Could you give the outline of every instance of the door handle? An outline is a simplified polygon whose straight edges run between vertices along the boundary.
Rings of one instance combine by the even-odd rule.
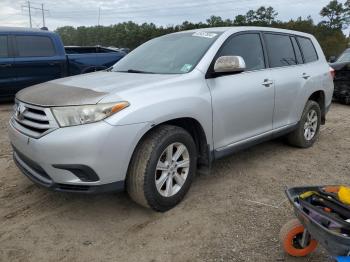
[[[2,68],[10,67],[13,65],[11,64],[0,64],[1,69]]]
[[[303,73],[302,78],[307,79],[311,77],[311,76],[306,73]]]
[[[266,87],[270,87],[271,84],[272,86],[273,82],[274,81],[267,79],[266,78],[262,84],[263,85]]]

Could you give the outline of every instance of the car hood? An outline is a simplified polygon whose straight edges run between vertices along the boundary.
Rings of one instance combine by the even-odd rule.
[[[150,83],[159,84],[162,82],[167,82],[172,79],[181,77],[181,75],[142,74],[132,73],[128,73],[108,72],[104,71],[70,77],[59,79],[36,85],[30,87],[22,90],[16,95],[17,99],[23,102],[35,105],[44,106],[66,106],[90,104],[96,104],[108,95],[117,93],[129,89],[137,88]]]

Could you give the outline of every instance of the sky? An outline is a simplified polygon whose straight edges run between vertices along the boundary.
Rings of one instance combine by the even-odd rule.
[[[278,13],[278,19],[284,21],[291,19],[295,19],[301,15],[304,19],[310,14],[315,22],[319,22],[321,18],[318,13],[331,0],[222,0],[194,0],[190,1],[182,0],[174,0],[170,1],[162,0],[52,0],[31,0],[32,11],[32,26],[39,28],[43,25],[41,8],[41,4],[44,3],[46,25],[50,30],[54,30],[58,27],[68,25],[76,26],[105,25],[109,25],[131,20],[138,23],[149,22],[165,26],[179,24],[186,20],[193,22],[197,22],[204,21],[212,15],[220,16],[225,19],[228,18],[232,19],[239,14],[244,14],[251,9],[256,9],[261,6],[272,6]],[[0,26],[21,26],[29,27],[28,3],[24,0],[0,0]]]

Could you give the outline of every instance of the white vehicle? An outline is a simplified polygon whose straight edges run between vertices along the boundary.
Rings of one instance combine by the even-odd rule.
[[[234,27],[230,28],[213,28],[181,32],[159,37],[142,45],[123,58],[110,70],[60,79],[28,88],[17,94],[15,112],[12,118],[9,134],[14,150],[14,158],[22,172],[35,182],[49,188],[60,191],[81,192],[115,191],[126,189],[132,198],[140,204],[158,211],[166,211],[179,203],[189,189],[197,168],[208,168],[212,161],[257,143],[287,134],[290,144],[304,148],[312,146],[318,137],[320,124],[324,124],[332,98],[333,84],[328,65],[320,46],[312,35],[293,31],[258,27]]]

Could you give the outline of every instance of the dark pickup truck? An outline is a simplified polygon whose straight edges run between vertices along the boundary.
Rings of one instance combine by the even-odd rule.
[[[0,100],[7,99],[13,97],[19,90],[32,85],[59,78],[79,74],[102,70],[109,68],[123,57],[126,53],[119,50],[100,47],[64,47],[59,35],[53,32],[37,29],[0,27]]]
[[[350,105],[350,48],[347,48],[336,60],[332,56],[330,66],[335,70],[334,83],[334,92],[333,96],[334,100],[344,104]]]

